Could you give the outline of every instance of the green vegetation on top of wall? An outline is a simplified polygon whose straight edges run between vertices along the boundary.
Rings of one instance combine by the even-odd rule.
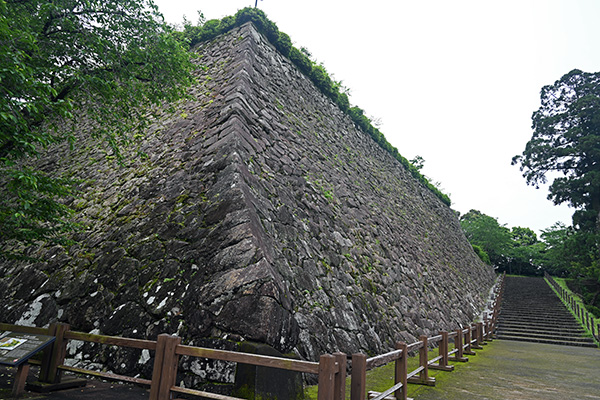
[[[341,84],[332,80],[324,67],[316,64],[302,51],[294,47],[289,36],[279,31],[275,23],[269,20],[261,9],[254,8],[245,8],[240,10],[233,16],[227,16],[220,20],[212,19],[202,23],[202,17],[199,25],[195,26],[186,23],[182,32],[183,38],[189,42],[190,46],[213,39],[217,36],[245,23],[252,22],[256,27],[276,48],[281,54],[288,58],[303,73],[328,97],[338,105],[341,110],[347,114],[360,129],[369,134],[378,145],[389,153],[397,160],[410,172],[412,176],[424,185],[438,197],[441,201],[450,207],[451,203],[450,198],[433,185],[414,165],[399,153],[397,149],[389,143],[385,137],[372,123],[361,108],[355,106],[351,108],[347,94],[340,90]]]

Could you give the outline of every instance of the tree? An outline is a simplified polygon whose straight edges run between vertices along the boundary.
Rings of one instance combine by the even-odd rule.
[[[535,232],[529,228],[517,227],[513,227],[510,232],[511,238],[511,247],[507,253],[505,270],[521,275],[542,275],[541,267],[542,261],[542,255],[545,249],[545,244],[539,241]]]
[[[511,245],[511,238],[509,229],[500,225],[496,219],[484,214],[477,210],[472,210],[461,216],[460,222],[468,240],[473,245],[478,246],[487,254],[492,265],[498,266],[503,264]]]
[[[504,226],[499,224],[497,220],[476,210],[471,210],[460,218],[461,225],[469,241],[478,255],[483,261],[493,265],[497,270],[522,275],[540,275],[545,247],[544,243],[539,241],[535,232],[528,228],[514,227],[510,230]]]
[[[76,145],[71,121],[82,118],[88,119],[94,127],[92,134],[108,143],[117,159],[121,156],[120,148],[131,142],[136,132],[140,132],[149,119],[148,112],[151,106],[179,98],[192,79],[190,56],[185,47],[167,27],[152,0],[27,0],[0,0],[0,183],[5,189],[0,197],[0,245],[20,243],[27,245],[39,241],[64,242],[63,233],[74,228],[69,219],[70,210],[59,199],[74,194],[74,182],[28,166],[27,160],[37,156],[52,144],[68,141],[72,147]],[[19,255],[5,247],[0,247],[0,257]]]
[[[556,204],[567,203],[578,210],[574,218],[581,226],[586,225],[596,231],[600,231],[600,73],[586,73],[579,70],[573,70],[551,85],[543,87],[541,91],[541,106],[532,116],[533,126],[533,134],[523,153],[514,157],[512,161],[513,165],[519,163],[528,184],[537,186],[547,182],[549,173],[558,173],[563,175],[554,178],[549,188],[548,198]]]

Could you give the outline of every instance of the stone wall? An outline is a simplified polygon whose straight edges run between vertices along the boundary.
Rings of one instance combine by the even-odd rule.
[[[282,352],[293,352],[302,358],[316,360],[321,353],[337,351],[379,353],[390,349],[396,340],[413,341],[415,337],[468,323],[482,309],[495,274],[475,256],[461,229],[455,214],[362,131],[249,24],[199,47],[198,82],[190,92],[193,98],[175,105],[175,113],[165,109],[146,134],[130,150],[124,166],[117,165],[108,151],[85,135],[88,128],[82,121],[75,149],[55,148],[41,161],[44,169],[84,177],[82,198],[70,200],[84,229],[75,236],[79,243],[67,249],[61,247],[29,249],[42,263],[0,263],[0,309],[4,310],[1,320],[41,326],[56,320],[70,323],[74,330],[153,339],[160,333],[177,333],[188,344],[234,349],[242,339],[265,343]],[[134,355],[108,349],[98,361],[123,374],[148,373],[152,361],[147,354]],[[221,369],[184,358],[182,367],[192,372],[185,385],[201,379],[232,380],[233,366],[223,364]],[[82,347],[72,346],[71,355],[78,356]]]

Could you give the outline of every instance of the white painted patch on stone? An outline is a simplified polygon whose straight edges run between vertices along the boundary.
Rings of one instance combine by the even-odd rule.
[[[48,294],[42,294],[36,298],[33,302],[29,304],[29,309],[23,314],[19,320],[15,322],[16,325],[31,326],[35,326],[35,320],[40,314],[42,310],[42,300],[51,296]]]
[[[138,364],[146,364],[150,359],[150,355],[149,350],[145,349],[143,349],[141,353],[141,355],[138,361]]]
[[[147,300],[147,304],[149,305],[153,303],[155,299],[155,298],[156,297],[152,296]]]
[[[167,301],[167,298],[166,298],[162,300],[157,307],[157,310],[159,310],[165,306]]]
[[[74,356],[75,359],[81,359],[81,355],[80,350],[84,343],[83,341],[75,340],[69,340],[67,346],[67,352],[70,356]]]

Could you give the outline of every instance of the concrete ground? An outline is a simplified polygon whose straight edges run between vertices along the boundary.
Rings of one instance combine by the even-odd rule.
[[[600,399],[600,349],[503,340],[496,340],[490,343],[468,362],[458,366],[454,372],[437,374],[438,385],[432,388],[423,388],[413,395],[415,400],[443,400],[468,399],[491,400],[531,400],[535,399],[554,400],[575,399],[579,400]]]

